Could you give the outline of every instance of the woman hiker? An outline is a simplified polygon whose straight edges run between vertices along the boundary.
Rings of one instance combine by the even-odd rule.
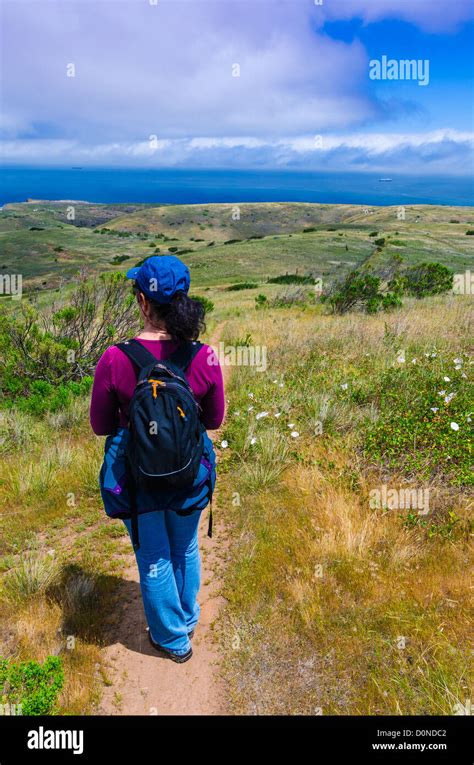
[[[134,545],[150,642],[161,655],[181,664],[192,657],[191,639],[198,621],[200,609],[196,599],[200,585],[200,560],[198,542],[198,527],[201,513],[210,501],[215,481],[215,455],[205,429],[216,429],[222,423],[225,405],[222,374],[217,358],[210,347],[196,342],[205,322],[202,304],[188,297],[190,277],[188,268],[175,256],[155,256],[147,259],[143,265],[128,271],[143,322],[143,330],[134,339],[107,349],[99,360],[95,373],[90,412],[91,427],[96,434],[106,436],[104,461],[100,475],[100,489],[108,516],[123,519]]]

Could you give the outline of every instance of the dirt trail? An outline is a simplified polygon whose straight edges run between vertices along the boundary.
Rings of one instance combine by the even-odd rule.
[[[199,532],[202,561],[202,583],[199,597],[201,616],[193,641],[193,658],[181,666],[159,655],[150,647],[146,633],[146,625],[139,588],[139,578],[133,552],[123,573],[124,584],[119,602],[121,612],[109,638],[111,642],[102,652],[107,677],[111,684],[105,687],[97,713],[105,715],[181,715],[226,714],[223,688],[219,671],[219,649],[211,628],[225,599],[219,595],[220,583],[219,571],[225,551],[225,531],[217,510],[219,499],[217,486],[214,499],[214,528],[212,540],[207,537],[208,509],[202,513]],[[223,322],[217,327],[210,341],[214,347],[219,342],[224,326]],[[226,380],[229,367],[224,367],[223,372]],[[218,439],[219,430],[210,435]]]

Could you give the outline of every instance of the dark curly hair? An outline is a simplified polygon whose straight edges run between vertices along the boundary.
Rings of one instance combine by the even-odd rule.
[[[154,324],[165,326],[167,332],[175,342],[197,340],[200,333],[205,331],[204,308],[200,301],[191,298],[181,290],[173,296],[171,303],[162,304],[152,300],[145,296],[150,307],[150,321]],[[133,291],[137,295],[142,291],[135,281]]]

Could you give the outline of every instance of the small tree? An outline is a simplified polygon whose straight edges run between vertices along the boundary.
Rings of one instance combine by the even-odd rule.
[[[259,294],[259,295],[255,297],[255,308],[257,309],[266,308],[268,305],[267,297],[263,294]]]
[[[430,295],[441,294],[452,290],[453,286],[453,272],[448,268],[438,263],[423,263],[419,265],[409,267],[401,274],[400,279],[404,292],[413,296],[420,298]]]
[[[82,271],[76,288],[71,294],[68,304],[61,306],[54,305],[48,310],[39,310],[35,305],[27,304],[21,306],[18,315],[5,311],[0,314],[0,341],[4,351],[0,364],[0,386],[3,392],[14,396],[28,394],[34,384],[43,383],[50,386],[71,382],[78,382],[92,374],[99,358],[109,345],[132,334],[138,327],[138,317],[129,282],[122,273],[103,274],[93,281],[88,281],[86,273]]]
[[[381,278],[368,273],[362,273],[358,271],[351,271],[343,281],[334,285],[330,292],[321,296],[321,300],[329,305],[334,313],[343,314],[358,307],[365,309],[367,313],[374,313],[381,309],[386,310],[402,305],[400,299],[395,292],[381,292]]]

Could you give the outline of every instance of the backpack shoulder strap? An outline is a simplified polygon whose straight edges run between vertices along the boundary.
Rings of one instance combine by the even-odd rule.
[[[116,347],[126,354],[139,368],[140,370],[157,362],[157,358],[140,343],[140,342],[133,338],[122,343],[117,344]]]
[[[197,341],[190,341],[180,345],[166,360],[172,363],[184,372],[202,347],[203,344]]]

